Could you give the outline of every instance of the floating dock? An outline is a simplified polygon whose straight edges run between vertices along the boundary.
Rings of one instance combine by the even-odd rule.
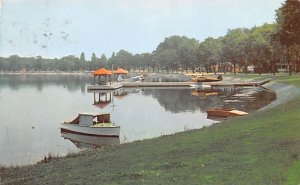
[[[127,88],[142,88],[140,87],[147,88],[188,88],[206,85],[213,87],[241,87],[256,86],[260,86],[267,83],[271,81],[270,79],[269,79],[257,82],[238,83],[234,83],[214,82],[203,82],[199,83],[195,82],[125,82],[115,83],[108,85],[91,85],[87,87],[88,91],[111,91],[116,90],[122,87]]]
[[[221,83],[209,84],[213,87],[246,87],[261,86],[271,81],[271,79],[267,79],[265,80],[264,80],[256,82],[239,83]]]
[[[194,84],[198,84],[194,82],[122,82],[123,86],[124,87],[131,88],[148,87],[189,87]]]
[[[120,88],[123,87],[123,84],[119,83],[111,83],[113,84],[105,85],[91,85],[87,86],[87,90],[90,91],[100,91],[98,90],[107,91],[112,91]]]

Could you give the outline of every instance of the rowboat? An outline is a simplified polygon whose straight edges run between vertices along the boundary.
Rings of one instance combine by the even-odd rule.
[[[192,80],[192,82],[215,82],[223,80],[222,76],[220,75],[216,76],[218,77],[210,76],[194,75],[190,75]]]
[[[119,137],[120,131],[120,126],[118,126],[114,123],[110,121],[110,114],[85,113],[79,113],[77,117],[71,121],[64,121],[61,125],[61,132],[66,132],[75,134],[79,134],[89,136],[111,137]]]
[[[211,108],[213,109],[208,109],[207,112],[208,116],[226,117],[239,116],[243,116],[248,114],[247,112],[239,111],[241,110],[229,109],[225,109]]]

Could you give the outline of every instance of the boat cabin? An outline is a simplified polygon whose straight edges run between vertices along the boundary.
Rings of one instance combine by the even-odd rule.
[[[101,123],[110,123],[110,114],[105,114],[87,113],[79,113],[79,115],[73,120],[69,122],[65,122],[65,123],[72,124],[78,124],[80,126],[90,126]]]

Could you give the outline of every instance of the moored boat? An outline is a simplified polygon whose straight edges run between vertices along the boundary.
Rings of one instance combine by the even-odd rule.
[[[222,81],[223,79],[222,75],[212,76],[207,76],[196,74],[186,74],[186,75],[191,77],[192,82],[213,82]]]
[[[239,116],[243,116],[248,114],[249,113],[233,109],[225,109],[211,108],[213,109],[208,109],[207,112],[208,116],[226,117]]]
[[[115,137],[119,137],[120,131],[120,126],[118,126],[112,122],[110,120],[110,114],[106,114],[86,113],[79,113],[77,117],[74,120],[70,121],[66,121],[61,124],[61,132],[65,132],[90,136]]]

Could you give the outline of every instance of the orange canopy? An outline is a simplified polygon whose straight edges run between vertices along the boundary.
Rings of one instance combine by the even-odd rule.
[[[107,75],[112,75],[112,72],[108,70],[105,69],[105,68],[101,68],[92,73],[94,76]]]
[[[129,72],[127,71],[122,68],[118,68],[118,69],[114,71],[114,74],[126,74]]]

